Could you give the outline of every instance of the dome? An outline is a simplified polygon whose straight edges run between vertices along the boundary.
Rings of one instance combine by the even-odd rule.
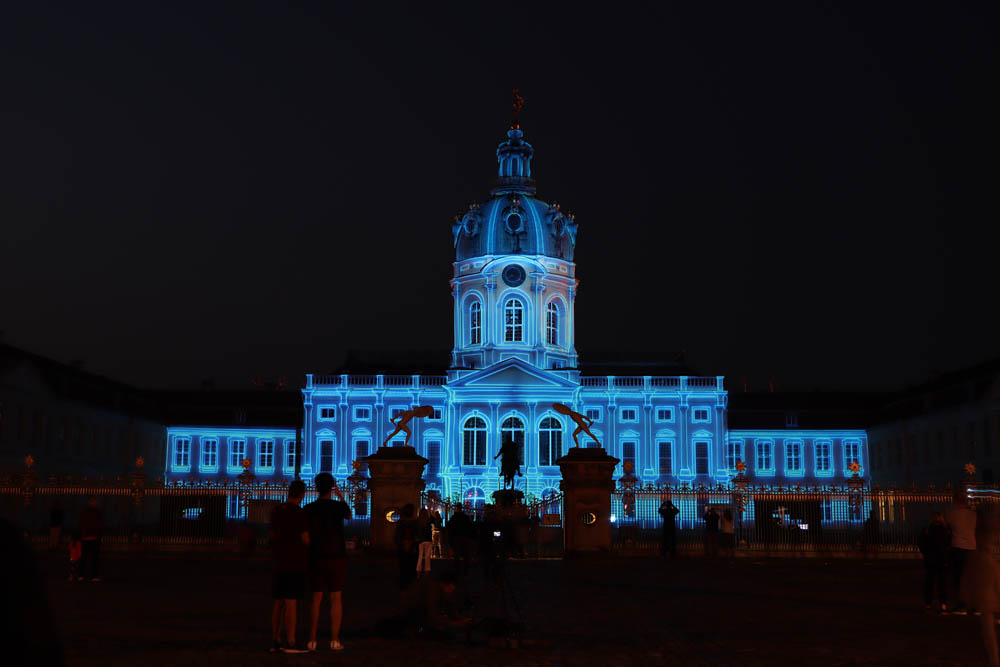
[[[497,148],[498,170],[498,182],[491,192],[492,198],[484,204],[473,204],[463,216],[456,216],[453,226],[453,233],[457,260],[487,255],[521,254],[528,255],[542,255],[572,261],[577,229],[573,216],[562,213],[558,204],[549,204],[534,197],[535,187],[531,172],[532,146],[525,141],[519,127],[512,127],[508,132],[508,139]]]

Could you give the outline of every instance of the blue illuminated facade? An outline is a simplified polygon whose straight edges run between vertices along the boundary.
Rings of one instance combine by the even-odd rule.
[[[736,461],[744,461],[756,483],[825,485],[842,484],[852,460],[858,462],[867,478],[868,445],[865,430],[727,430],[727,395],[722,376],[594,376],[581,373],[575,346],[575,300],[578,284],[574,254],[578,225],[572,216],[537,198],[531,168],[533,149],[516,126],[497,150],[498,180],[486,202],[472,206],[452,224],[455,257],[451,287],[454,326],[450,368],[442,375],[307,375],[303,395],[304,418],[301,475],[307,479],[326,471],[343,481],[352,471],[352,463],[373,453],[393,429],[392,416],[422,404],[435,408],[432,417],[410,421],[412,447],[427,459],[426,488],[479,504],[499,487],[499,466],[494,457],[506,436],[521,444],[523,477],[516,484],[527,493],[541,497],[558,490],[561,477],[556,461],[572,445],[573,422],[552,410],[552,403],[563,403],[593,419],[592,431],[610,455],[631,463],[642,483],[724,484],[736,474]],[[202,476],[236,472],[228,443],[244,441],[257,476],[290,477],[295,470],[288,448],[295,438],[294,431],[250,429],[225,434],[221,429],[170,428],[168,474]],[[202,467],[204,441],[220,447],[215,465]],[[404,434],[397,434],[389,445],[403,445]],[[599,446],[581,435],[580,446]],[[267,457],[273,440],[273,461]]]

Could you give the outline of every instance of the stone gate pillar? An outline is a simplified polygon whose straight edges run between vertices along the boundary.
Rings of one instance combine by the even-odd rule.
[[[564,493],[564,536],[567,555],[589,552],[609,551],[611,547],[611,495],[614,489],[613,472],[620,459],[608,456],[603,448],[574,448],[569,449],[568,453],[556,461],[562,473],[561,487]]]
[[[394,538],[395,523],[386,518],[393,510],[401,510],[404,505],[411,503],[419,510],[420,493],[426,486],[422,478],[427,459],[418,455],[413,447],[379,447],[376,453],[365,458],[370,476],[368,487],[371,493],[371,547],[382,552],[395,549]]]

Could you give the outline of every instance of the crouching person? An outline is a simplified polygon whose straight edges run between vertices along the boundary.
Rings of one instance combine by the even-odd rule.
[[[471,622],[471,618],[458,614],[455,596],[457,577],[452,573],[443,573],[436,578],[428,577],[421,578],[412,583],[403,593],[400,611],[394,616],[379,623],[376,628],[377,635],[388,638],[396,637],[423,638],[438,641],[452,641],[456,629],[467,627]]]

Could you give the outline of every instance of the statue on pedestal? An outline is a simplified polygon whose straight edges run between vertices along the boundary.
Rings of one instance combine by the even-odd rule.
[[[384,439],[383,447],[389,442],[391,438],[401,431],[405,432],[406,436],[403,446],[407,446],[410,438],[412,434],[407,425],[410,420],[414,418],[422,418],[432,416],[434,411],[433,406],[418,406],[400,413],[395,417],[391,418],[389,421],[395,425],[395,430]]]
[[[501,457],[501,474],[504,480],[504,488],[513,487],[515,476],[523,476],[520,470],[520,449],[517,443],[513,441],[510,437],[506,437],[500,450],[494,458],[494,460]]]
[[[574,411],[566,405],[560,403],[556,403],[552,405],[553,410],[560,414],[566,415],[578,425],[572,435],[576,447],[579,448],[578,436],[581,431],[585,432],[597,443],[598,447],[602,447],[597,437],[590,431],[590,427],[595,422],[584,415]]]

